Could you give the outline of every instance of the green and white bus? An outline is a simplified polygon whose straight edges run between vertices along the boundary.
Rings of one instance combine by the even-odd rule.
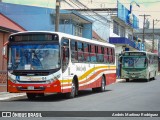
[[[128,51],[124,52],[120,58],[121,68],[121,77],[122,79],[126,79],[126,82],[128,82],[132,79],[146,79],[147,83],[150,79],[155,79],[155,77],[158,73],[158,55],[154,53],[152,53],[141,51],[137,52],[131,51]]]

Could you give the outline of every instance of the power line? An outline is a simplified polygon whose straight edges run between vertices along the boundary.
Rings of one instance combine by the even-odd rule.
[[[132,11],[143,12],[160,12],[160,11],[142,11],[138,10],[134,10]],[[120,10],[121,10],[121,9],[120,8]]]
[[[84,13],[86,14],[95,20],[100,22],[105,25],[106,25],[108,24],[102,21],[97,18],[94,17],[86,12]],[[77,7],[81,9],[82,9],[82,8],[78,6],[78,5],[71,0],[68,0]],[[65,0],[66,3],[73,7],[69,2]]]
[[[79,0],[75,1],[77,2],[81,5],[87,9],[91,11],[95,14],[102,19],[107,21],[108,22],[112,22],[110,21],[96,12],[94,11],[93,11],[81,2]]]
[[[149,1],[151,2],[147,1],[149,2],[138,2],[138,4],[146,4],[155,3],[159,3],[160,1]],[[101,3],[106,4],[104,3],[109,4],[117,4],[117,2],[98,2],[94,1],[91,3]],[[130,2],[125,2],[127,3],[121,2],[124,4],[130,4]]]
[[[93,16],[93,15],[90,15],[88,12],[88,11],[86,11],[84,13],[87,14],[90,18],[94,19],[94,22],[100,22],[101,23],[101,27],[98,27],[98,28],[93,24],[93,27],[95,28],[96,31],[99,31],[100,30],[102,31],[102,29],[104,29],[102,26],[106,26],[106,27],[109,26],[108,29],[112,28],[110,26],[108,23],[103,22],[105,20],[101,21],[102,20],[102,18],[99,19],[97,18],[97,14],[95,14],[95,11],[89,10],[89,12],[92,12],[96,17]],[[77,7],[81,9],[83,9],[81,8],[82,6],[81,4],[78,4],[74,2],[72,0],[69,0],[69,1],[65,0],[65,3],[67,3],[68,5],[71,6],[72,8]],[[103,30],[103,34],[102,34],[104,37],[105,33],[104,32],[105,32],[105,30]],[[71,4],[69,3],[69,1],[72,3],[73,3]],[[81,13],[83,14],[82,12],[84,11],[81,11]],[[74,10],[74,9],[71,9]],[[72,5],[72,4],[74,4]],[[85,7],[83,6],[83,7]],[[74,6],[73,6],[74,5]],[[81,6],[81,7],[80,6]],[[76,10],[76,9],[75,9]],[[100,15],[101,16],[101,15]],[[99,16],[98,16],[99,17]],[[95,20],[96,20],[96,21]]]
[[[144,33],[145,29],[145,20],[147,16],[151,16],[149,15],[144,15],[146,14],[142,15],[138,15],[144,17],[143,26],[143,40],[142,41],[144,45],[145,39],[144,37],[145,37]]]

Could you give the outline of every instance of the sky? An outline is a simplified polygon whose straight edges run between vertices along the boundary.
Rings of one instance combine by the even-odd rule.
[[[160,0],[119,0],[122,1],[122,4],[123,2],[125,6],[129,9],[130,3],[135,3],[132,1],[134,1],[140,6],[139,8],[136,4],[132,4],[133,12],[139,19],[139,23],[141,29],[143,26],[144,17],[138,16],[141,15],[151,15],[147,17],[146,17],[150,22],[150,27],[152,30],[153,26],[153,19],[156,20],[160,20]],[[160,28],[160,22],[155,22],[155,28]],[[117,0],[113,0],[115,1]]]
[[[4,2],[11,3],[22,4],[36,6],[47,7],[51,8],[55,8],[55,4],[56,0],[1,0]]]
[[[136,14],[140,21],[140,27],[142,27],[143,21],[143,17],[138,16],[141,15],[145,15],[143,14],[149,15],[151,16],[145,17],[149,19],[150,23],[150,27],[152,30],[153,23],[153,19],[156,20],[160,20],[160,0],[133,0],[136,2],[141,6],[139,7],[137,7],[136,4],[133,4],[133,12]],[[160,22],[155,22],[155,28],[160,28]],[[132,0],[125,0],[128,1],[134,1]]]
[[[152,28],[153,24],[152,26],[153,19],[156,20],[160,20],[160,0],[118,0],[122,3],[129,9],[130,3],[135,3],[131,1],[134,1],[141,6],[139,8],[136,4],[132,4],[133,8],[133,13],[139,18],[140,28],[143,26],[143,17],[138,16],[140,15],[145,15],[143,14],[150,15],[149,17],[145,17],[149,19],[150,23],[150,28]],[[28,5],[39,6],[44,7],[55,8],[55,4],[56,0],[1,0],[4,2],[12,3],[16,3]],[[88,7],[97,7],[107,8],[116,7],[117,0],[78,0],[81,1],[87,4]],[[155,28],[160,28],[160,22],[155,22]],[[73,1],[75,0],[71,0]]]

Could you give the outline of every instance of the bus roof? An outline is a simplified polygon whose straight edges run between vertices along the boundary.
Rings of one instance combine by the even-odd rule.
[[[142,53],[151,54],[158,55],[158,53],[153,53],[145,51],[124,51],[124,53],[131,52],[129,53],[133,52],[137,52]]]
[[[75,40],[73,39],[78,40],[84,42],[94,43],[95,44],[102,45],[106,46],[115,47],[115,45],[105,42],[102,42],[90,39],[80,37],[68,34],[59,32],[45,31],[26,31],[22,32],[19,32],[11,34],[10,36],[13,35],[23,34],[27,33],[25,34],[30,33],[49,33],[54,34],[55,33],[59,35],[60,38],[61,36],[61,38],[63,37],[66,38],[64,37],[72,39]]]

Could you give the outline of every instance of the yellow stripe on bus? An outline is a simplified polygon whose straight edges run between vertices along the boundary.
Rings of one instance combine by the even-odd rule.
[[[78,81],[80,81],[87,77],[89,74],[98,69],[100,69],[104,68],[108,70],[112,69],[113,70],[117,69],[116,68],[116,66],[99,66],[92,68],[86,72],[82,75],[78,77]],[[66,79],[64,80],[60,80],[61,83],[67,83],[65,82],[69,83],[67,82],[72,82],[72,79]]]

